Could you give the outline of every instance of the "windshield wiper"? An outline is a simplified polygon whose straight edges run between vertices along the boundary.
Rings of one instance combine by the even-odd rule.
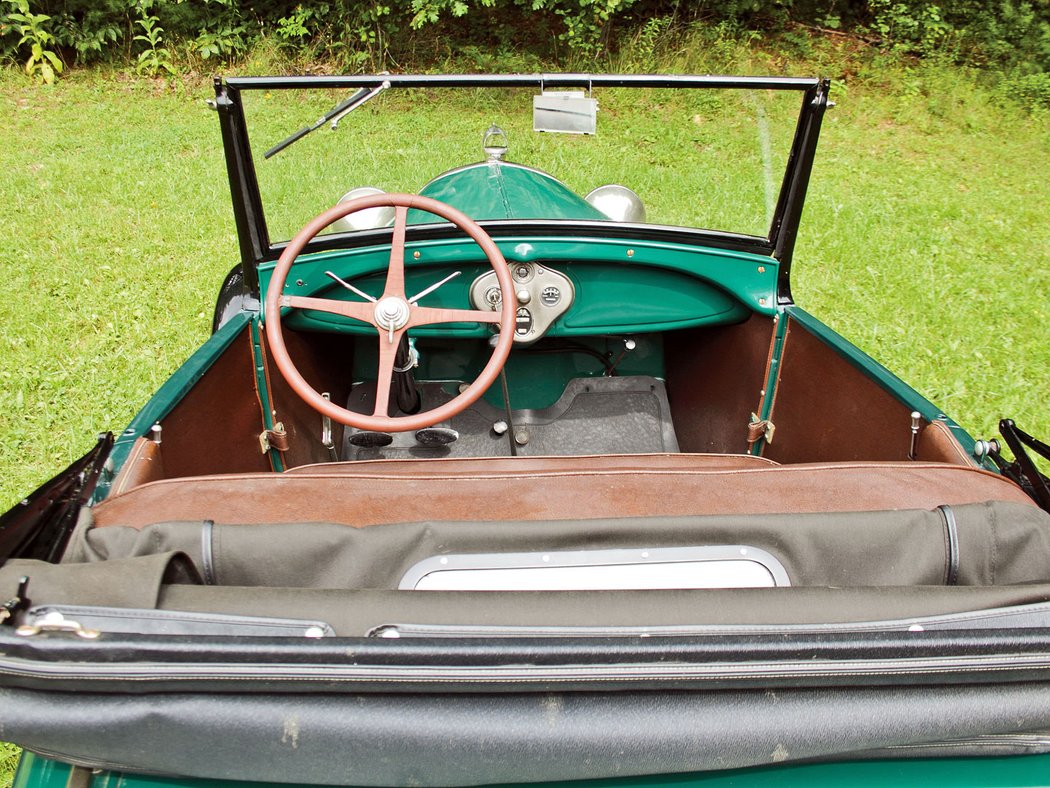
[[[331,128],[334,132],[343,117],[359,107],[391,86],[390,81],[385,81],[378,86],[361,88],[348,98],[334,107],[311,126],[304,127],[265,152],[264,158],[268,159],[327,123],[331,124]]]

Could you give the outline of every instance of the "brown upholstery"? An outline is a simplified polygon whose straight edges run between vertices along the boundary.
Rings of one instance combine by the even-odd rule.
[[[290,469],[288,473],[299,474],[303,473],[320,474],[369,473],[417,475],[436,473],[441,476],[499,472],[518,474],[525,472],[574,471],[586,464],[590,469],[629,471],[663,469],[728,469],[754,467],[775,467],[777,463],[766,458],[748,455],[720,454],[640,454],[572,456],[511,457],[427,459],[390,459],[316,464]]]
[[[764,455],[785,464],[814,461],[907,460],[910,446],[910,408],[877,383],[871,377],[793,319],[789,323],[784,344],[772,420],[776,426],[775,438],[763,451]]]
[[[112,494],[119,494],[143,484],[165,478],[163,459],[160,451],[161,445],[148,438],[140,437],[135,442],[128,456],[115,479],[112,486]]]
[[[920,433],[916,453],[916,458],[921,461],[933,461],[954,463],[964,465],[977,466],[975,459],[965,451],[946,423],[936,420],[925,424]]]
[[[160,422],[163,428],[163,441],[160,448],[164,472],[169,478],[211,473],[266,471],[271,470],[268,458],[260,452],[258,436],[262,428],[262,417],[256,387],[251,336],[246,327],[215,362]]]
[[[772,345],[774,322],[766,317],[752,315],[745,322],[733,325],[701,328],[667,333],[665,341],[666,381],[668,395],[679,446],[685,452],[741,452],[747,449],[747,430],[751,413],[758,411],[765,384],[765,376]]]
[[[962,504],[993,500],[1032,503],[1020,489],[1003,477],[978,469],[944,464],[902,463],[857,463],[711,468],[703,456],[689,468],[690,455],[658,455],[641,458],[611,458],[539,458],[471,461],[467,460],[385,461],[340,467],[335,474],[306,469],[284,474],[238,474],[161,480],[106,499],[95,508],[95,526],[119,525],[136,527],[167,520],[212,520],[222,523],[310,522],[323,521],[356,526],[434,520],[531,520],[671,515],[931,509],[941,504]]]
[[[322,420],[320,415],[294,392],[276,368],[268,354],[265,338],[261,338],[262,360],[265,367],[275,420],[283,424],[288,434],[289,450],[281,455],[286,468],[328,460],[329,452],[321,443]],[[337,334],[316,334],[305,340],[302,334],[286,329],[285,340],[288,350],[303,377],[319,392],[329,392],[336,403],[345,403],[351,388],[353,345],[347,342],[348,337]],[[333,437],[336,446],[341,444],[343,428],[340,423],[332,423]]]

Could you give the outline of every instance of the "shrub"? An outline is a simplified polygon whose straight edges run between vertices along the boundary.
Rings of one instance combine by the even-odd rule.
[[[0,0],[0,56],[18,60],[34,78],[51,81],[65,64],[110,60],[119,64],[134,63],[146,73],[170,72],[177,62],[200,60],[223,63],[241,59],[262,40],[272,42],[293,61],[316,56],[337,69],[429,68],[455,53],[488,51],[498,61],[508,56],[563,67],[603,68],[613,63],[649,68],[657,51],[674,43],[676,33],[698,27],[777,36],[795,51],[806,52],[813,35],[860,36],[894,57],[921,57],[1026,76],[1050,72],[1050,0],[812,0],[555,0],[298,0],[260,0],[251,4],[219,0]]]
[[[58,56],[51,47],[55,44],[55,36],[46,28],[51,16],[31,13],[28,0],[11,0],[7,3],[9,7],[3,22],[3,30],[6,34],[9,30],[19,38],[12,51],[23,48],[29,53],[24,63],[24,71],[32,78],[51,85],[57,75],[62,71],[63,65]]]

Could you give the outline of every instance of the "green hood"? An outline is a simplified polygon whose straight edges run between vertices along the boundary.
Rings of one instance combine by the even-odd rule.
[[[420,191],[421,195],[433,198],[456,208],[476,220],[519,219],[548,219],[609,221],[607,217],[549,174],[520,165],[498,161],[487,161],[452,170],[435,178]],[[435,221],[432,217],[422,212],[411,211],[408,219],[410,223],[422,223]]]

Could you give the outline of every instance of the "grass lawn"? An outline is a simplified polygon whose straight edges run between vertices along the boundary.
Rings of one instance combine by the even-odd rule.
[[[117,76],[73,73],[51,88],[30,85],[17,71],[0,72],[0,234],[6,241],[0,256],[6,295],[0,305],[0,509],[8,506],[89,448],[97,431],[123,428],[144,401],[207,335],[217,286],[238,255],[216,117],[203,104],[211,89],[205,82],[169,86]],[[795,299],[917,388],[978,437],[994,434],[999,417],[1010,416],[1031,433],[1050,439],[1050,126],[1014,108],[1000,109],[967,81],[890,91],[856,85],[835,92],[838,106],[827,116],[796,255]],[[637,178],[642,181],[669,163],[660,160],[662,126],[658,118],[638,130]],[[387,187],[416,188],[438,171],[403,148],[396,124],[384,130],[400,147],[404,175],[388,172]],[[469,143],[467,160],[476,159],[481,127],[453,124],[459,112],[437,104],[428,129]],[[573,184],[574,165],[536,147],[524,163],[540,163]],[[338,185],[359,182],[319,170],[334,183],[314,194],[321,206]],[[733,152],[733,136],[713,134],[709,143]],[[319,151],[339,135],[297,145]],[[713,211],[731,211],[735,200],[711,201]],[[278,108],[272,114],[274,130],[288,129]],[[429,139],[418,128],[406,131],[417,145]],[[0,747],[0,785],[11,778],[4,771],[5,750]],[[458,148],[441,151],[454,160]]]

